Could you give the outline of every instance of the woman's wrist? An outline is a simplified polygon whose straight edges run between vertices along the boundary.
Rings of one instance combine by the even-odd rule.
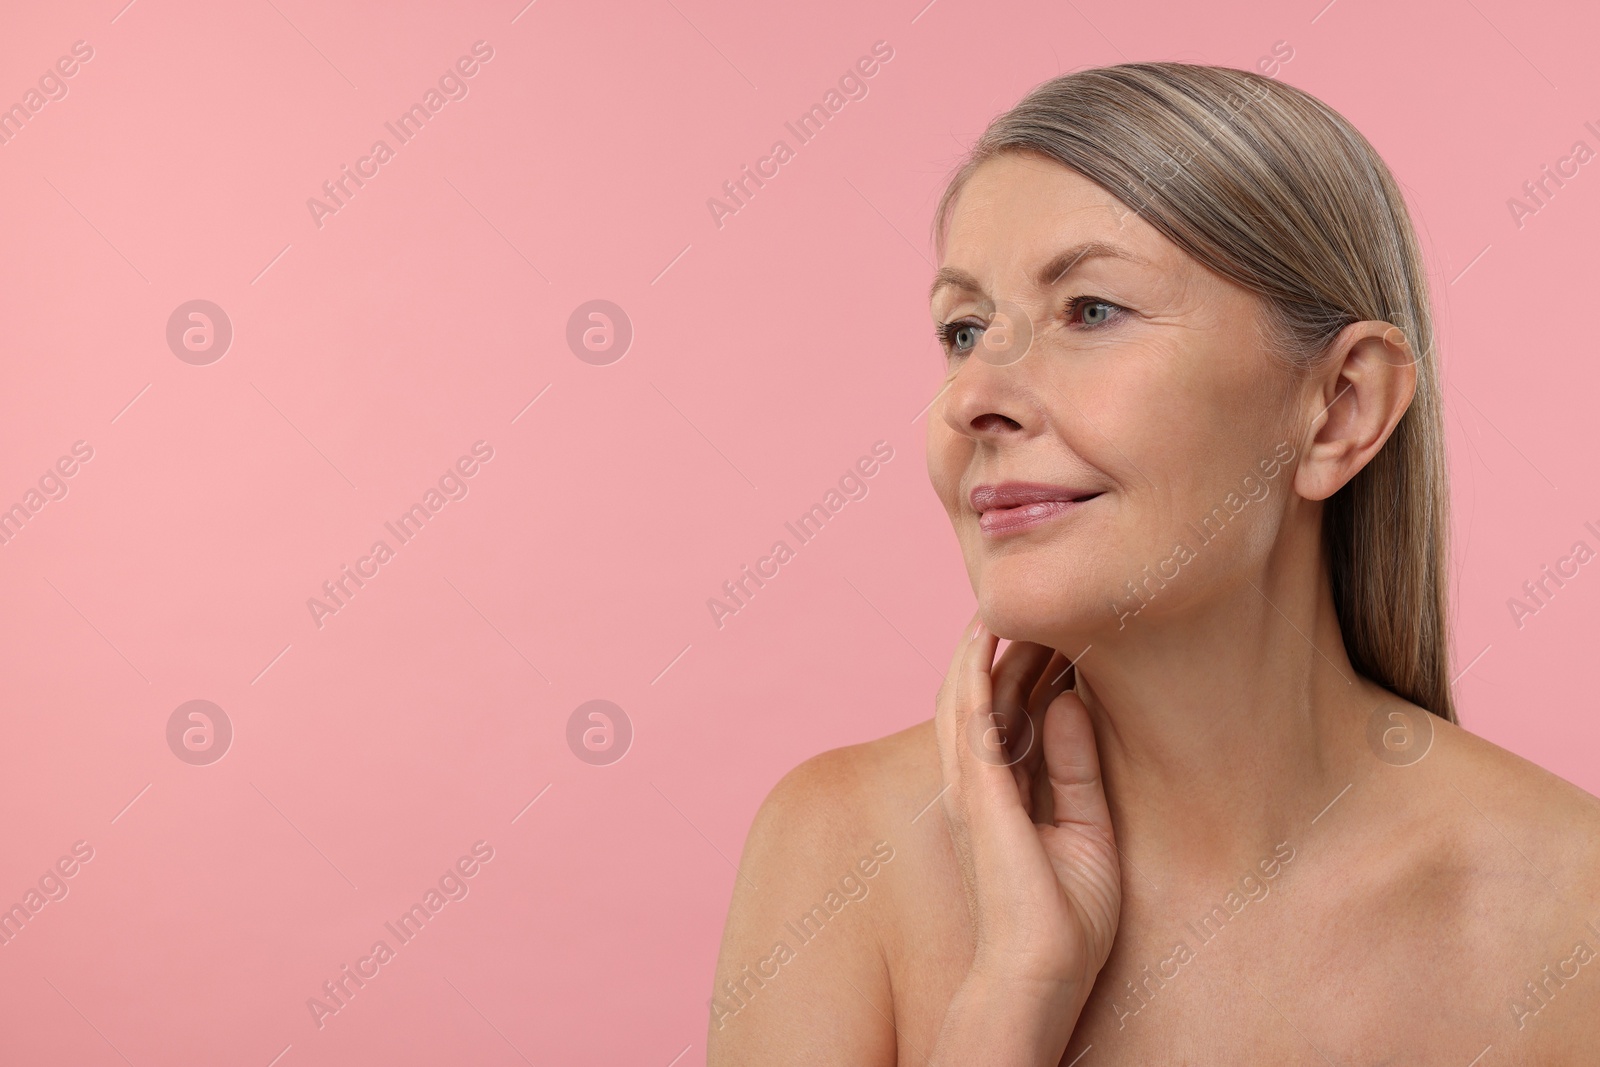
[[[1073,966],[1060,959],[1056,953],[1039,950],[1037,945],[1025,947],[1002,947],[981,938],[968,967],[968,976],[1010,990],[1012,995],[1027,996],[1042,1003],[1070,1003],[1080,1006],[1094,984],[1095,974],[1084,974],[1082,965]]]
[[[1056,1067],[1066,1047],[1090,990],[1080,982],[1039,980],[974,962],[950,1003],[930,1064],[934,1067],[980,1062],[997,1067]]]

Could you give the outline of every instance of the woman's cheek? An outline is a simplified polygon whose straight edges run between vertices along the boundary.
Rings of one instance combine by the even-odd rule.
[[[925,464],[930,483],[938,497],[953,519],[960,513],[954,498],[960,482],[962,439],[944,424],[936,405],[928,414],[928,426],[925,433]]]

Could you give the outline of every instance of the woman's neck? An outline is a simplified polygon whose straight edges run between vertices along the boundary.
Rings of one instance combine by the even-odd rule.
[[[1123,857],[1159,885],[1158,872],[1178,881],[1230,880],[1251,869],[1278,844],[1310,832],[1311,822],[1352,783],[1363,764],[1367,717],[1385,698],[1384,690],[1356,674],[1348,661],[1325,570],[1296,564],[1241,578],[1232,594],[1194,609],[1142,614],[1115,637],[1093,644],[1078,663],[1077,691],[1093,717],[1103,776]]]

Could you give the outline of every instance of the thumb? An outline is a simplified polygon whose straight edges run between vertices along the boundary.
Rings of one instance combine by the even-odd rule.
[[[1042,731],[1043,760],[1054,804],[1054,823],[1059,827],[1090,828],[1109,843],[1113,840],[1111,817],[1102,780],[1093,727],[1088,710],[1076,692],[1068,690],[1055,697],[1046,709]]]

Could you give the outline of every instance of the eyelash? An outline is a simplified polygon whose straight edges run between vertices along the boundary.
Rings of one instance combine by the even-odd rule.
[[[969,320],[963,319],[952,322],[941,322],[936,324],[935,335],[946,353],[951,355],[958,354],[952,349],[955,331],[967,328],[979,328],[977,324]],[[1064,305],[1070,323],[1084,307],[1098,304],[1113,309],[1113,312],[1125,312],[1127,309],[1101,298],[1086,295],[1072,298]],[[1116,318],[1114,313],[1106,322],[1098,324],[1082,324],[1082,329],[1095,330],[1108,326]]]

